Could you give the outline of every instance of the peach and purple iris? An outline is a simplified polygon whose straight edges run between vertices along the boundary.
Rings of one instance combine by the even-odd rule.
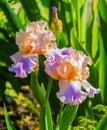
[[[34,70],[36,66],[39,66],[38,59],[38,54],[43,54],[46,58],[45,62],[44,60],[45,67],[45,71],[48,75],[54,79],[59,80],[59,92],[56,93],[57,96],[63,103],[68,104],[79,104],[83,102],[86,98],[87,96],[91,98],[93,98],[95,94],[99,93],[100,90],[93,87],[87,80],[89,76],[89,69],[88,65],[91,65],[91,61],[90,57],[87,56],[81,51],[74,50],[72,47],[68,48],[58,49],[56,46],[56,38],[52,31],[45,28],[46,26],[46,22],[44,21],[36,21],[38,22],[33,22],[27,25],[25,31],[21,30],[20,31],[16,33],[16,44],[18,45],[19,51],[10,57],[14,63],[13,63],[11,67],[9,67],[9,71],[12,71],[16,73],[16,77],[19,77],[24,78]],[[54,12],[56,8],[53,7]]]
[[[27,25],[25,31],[21,30],[20,31],[16,33],[16,43],[18,46],[19,50],[18,52],[14,54],[10,57],[14,63],[10,68],[9,66],[9,71],[12,71],[16,73],[16,77],[20,77],[23,78],[27,77],[27,74],[30,74],[38,64],[38,54],[42,54],[45,55],[49,49],[54,48],[56,48],[56,46],[55,42],[56,38],[51,30],[47,30],[45,29],[46,25],[46,22],[44,21],[36,21],[38,22],[33,22]]]
[[[96,94],[99,93],[99,89],[96,89],[91,86],[86,79],[89,77],[89,69],[87,65],[91,65],[91,61],[90,57],[86,56],[83,52],[75,50],[71,48],[65,48],[61,49],[53,49],[49,50],[49,51],[46,56],[45,66],[45,70],[48,75],[57,80],[59,80],[59,92],[56,94],[59,99],[63,102],[67,104],[77,104],[81,103],[85,100],[87,96],[91,98],[93,98],[95,93]]]

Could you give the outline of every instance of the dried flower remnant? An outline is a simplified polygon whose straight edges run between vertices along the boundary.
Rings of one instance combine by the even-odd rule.
[[[46,73],[52,77],[53,78],[57,80],[59,80],[59,92],[57,92],[57,96],[62,102],[70,104],[77,104],[81,103],[85,100],[87,96],[93,98],[95,93],[96,95],[101,90],[93,88],[86,80],[89,76],[89,69],[87,66],[88,64],[91,65],[91,61],[90,57],[86,56],[83,52],[75,50],[71,48],[64,48],[62,49],[52,49],[47,53],[46,58],[47,58],[45,62],[45,69]],[[83,90],[84,88],[84,92]]]
[[[52,48],[55,48],[56,47],[55,42],[56,38],[52,31],[51,30],[47,30],[45,29],[46,25],[47,25],[45,21],[36,21],[38,22],[33,22],[28,25],[27,26],[25,32],[22,30],[20,30],[20,31],[16,33],[16,44],[18,45],[19,49],[24,55],[29,54],[43,54],[47,53],[48,50]]]

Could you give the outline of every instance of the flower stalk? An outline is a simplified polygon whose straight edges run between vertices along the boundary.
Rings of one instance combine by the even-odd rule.
[[[49,76],[48,86],[47,86],[46,99],[46,103],[49,99],[49,97],[52,85],[53,81],[54,80],[50,77]]]

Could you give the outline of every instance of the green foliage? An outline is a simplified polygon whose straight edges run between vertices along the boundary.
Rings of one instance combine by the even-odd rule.
[[[46,129],[47,130],[53,130],[53,125],[52,120],[51,111],[49,103],[47,103],[45,107],[41,107],[40,110],[40,129],[42,130]]]
[[[76,49],[79,50],[83,51],[85,54],[89,54],[88,53],[79,42],[74,33],[73,28],[71,31],[71,46]]]
[[[14,126],[12,124],[9,118],[5,104],[4,105],[4,111],[5,119],[7,127],[8,130],[16,130]]]
[[[45,89],[42,83],[41,87],[38,82],[38,74],[32,73],[31,80],[31,87],[35,96],[36,96],[36,98],[40,104],[40,105],[44,107],[45,105],[46,99],[45,98],[46,94]]]
[[[82,116],[78,118],[75,123],[73,127],[72,125],[72,130],[95,130],[95,128],[97,125],[97,121],[90,119],[87,117]]]
[[[102,130],[100,129],[105,130],[107,129],[107,112],[100,121],[98,125],[95,130]]]
[[[67,105],[64,110],[62,116],[62,128],[60,129],[65,130],[71,130],[69,129],[70,127],[70,126],[75,118],[76,114],[77,114],[78,106],[79,105],[72,105],[74,106],[68,105]],[[68,115],[68,113],[69,113],[69,114]]]
[[[48,98],[49,95],[48,95],[50,92],[49,93],[50,89],[49,89],[51,86],[50,82],[51,83],[49,80],[49,86],[47,91],[47,95],[43,84],[40,86],[38,82],[38,73],[36,73],[38,71],[34,71],[36,72],[34,73],[32,73],[31,78],[31,87],[33,91],[34,95],[35,95],[37,100],[41,106],[40,111],[40,129],[42,130],[46,129],[47,130],[51,130],[53,129],[52,120],[51,111],[50,106],[48,100],[49,96]]]
[[[1,3],[1,7],[4,11],[4,12],[9,20],[11,21],[9,22],[12,22],[17,29],[18,30],[22,28],[23,28],[23,27],[18,17],[8,3],[7,0],[2,0]]]
[[[101,36],[100,41],[100,59],[101,63],[100,61],[99,72],[99,84],[101,88],[101,94],[102,102],[105,104],[107,104],[107,99],[105,98],[106,96],[106,90],[107,92],[106,83],[106,74],[107,76],[106,72],[107,68],[106,70],[107,65],[106,67],[107,63],[107,59],[106,52],[105,51],[103,41]]]
[[[36,2],[34,1],[36,0],[31,0],[29,3],[29,0],[20,0],[21,3],[25,12],[25,13],[27,16],[29,20],[30,21],[34,21],[39,20],[41,16],[40,17],[40,12]]]

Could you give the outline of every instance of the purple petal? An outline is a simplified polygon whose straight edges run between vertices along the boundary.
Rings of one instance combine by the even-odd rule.
[[[69,82],[70,81],[60,80],[59,83],[60,91],[56,93],[57,97],[63,102],[67,104],[79,104],[83,102],[86,98],[87,97],[87,93],[81,91],[81,82],[77,81]]]
[[[92,98],[94,97],[94,94],[98,94],[100,91],[100,89],[97,89],[92,86],[88,81],[84,80],[82,82],[82,86],[86,91],[87,92],[89,97]]]
[[[15,54],[11,56],[11,58],[14,62],[15,63],[11,66],[13,67],[9,67],[9,71],[12,71],[16,73],[16,75],[14,76],[23,78],[27,77],[27,74],[29,74],[33,71],[35,67],[38,63],[38,57],[35,53],[35,55],[27,55],[23,56],[19,53],[21,52],[19,52],[15,53]]]
[[[52,6],[52,12],[55,13],[57,12],[57,8],[54,6]]]

